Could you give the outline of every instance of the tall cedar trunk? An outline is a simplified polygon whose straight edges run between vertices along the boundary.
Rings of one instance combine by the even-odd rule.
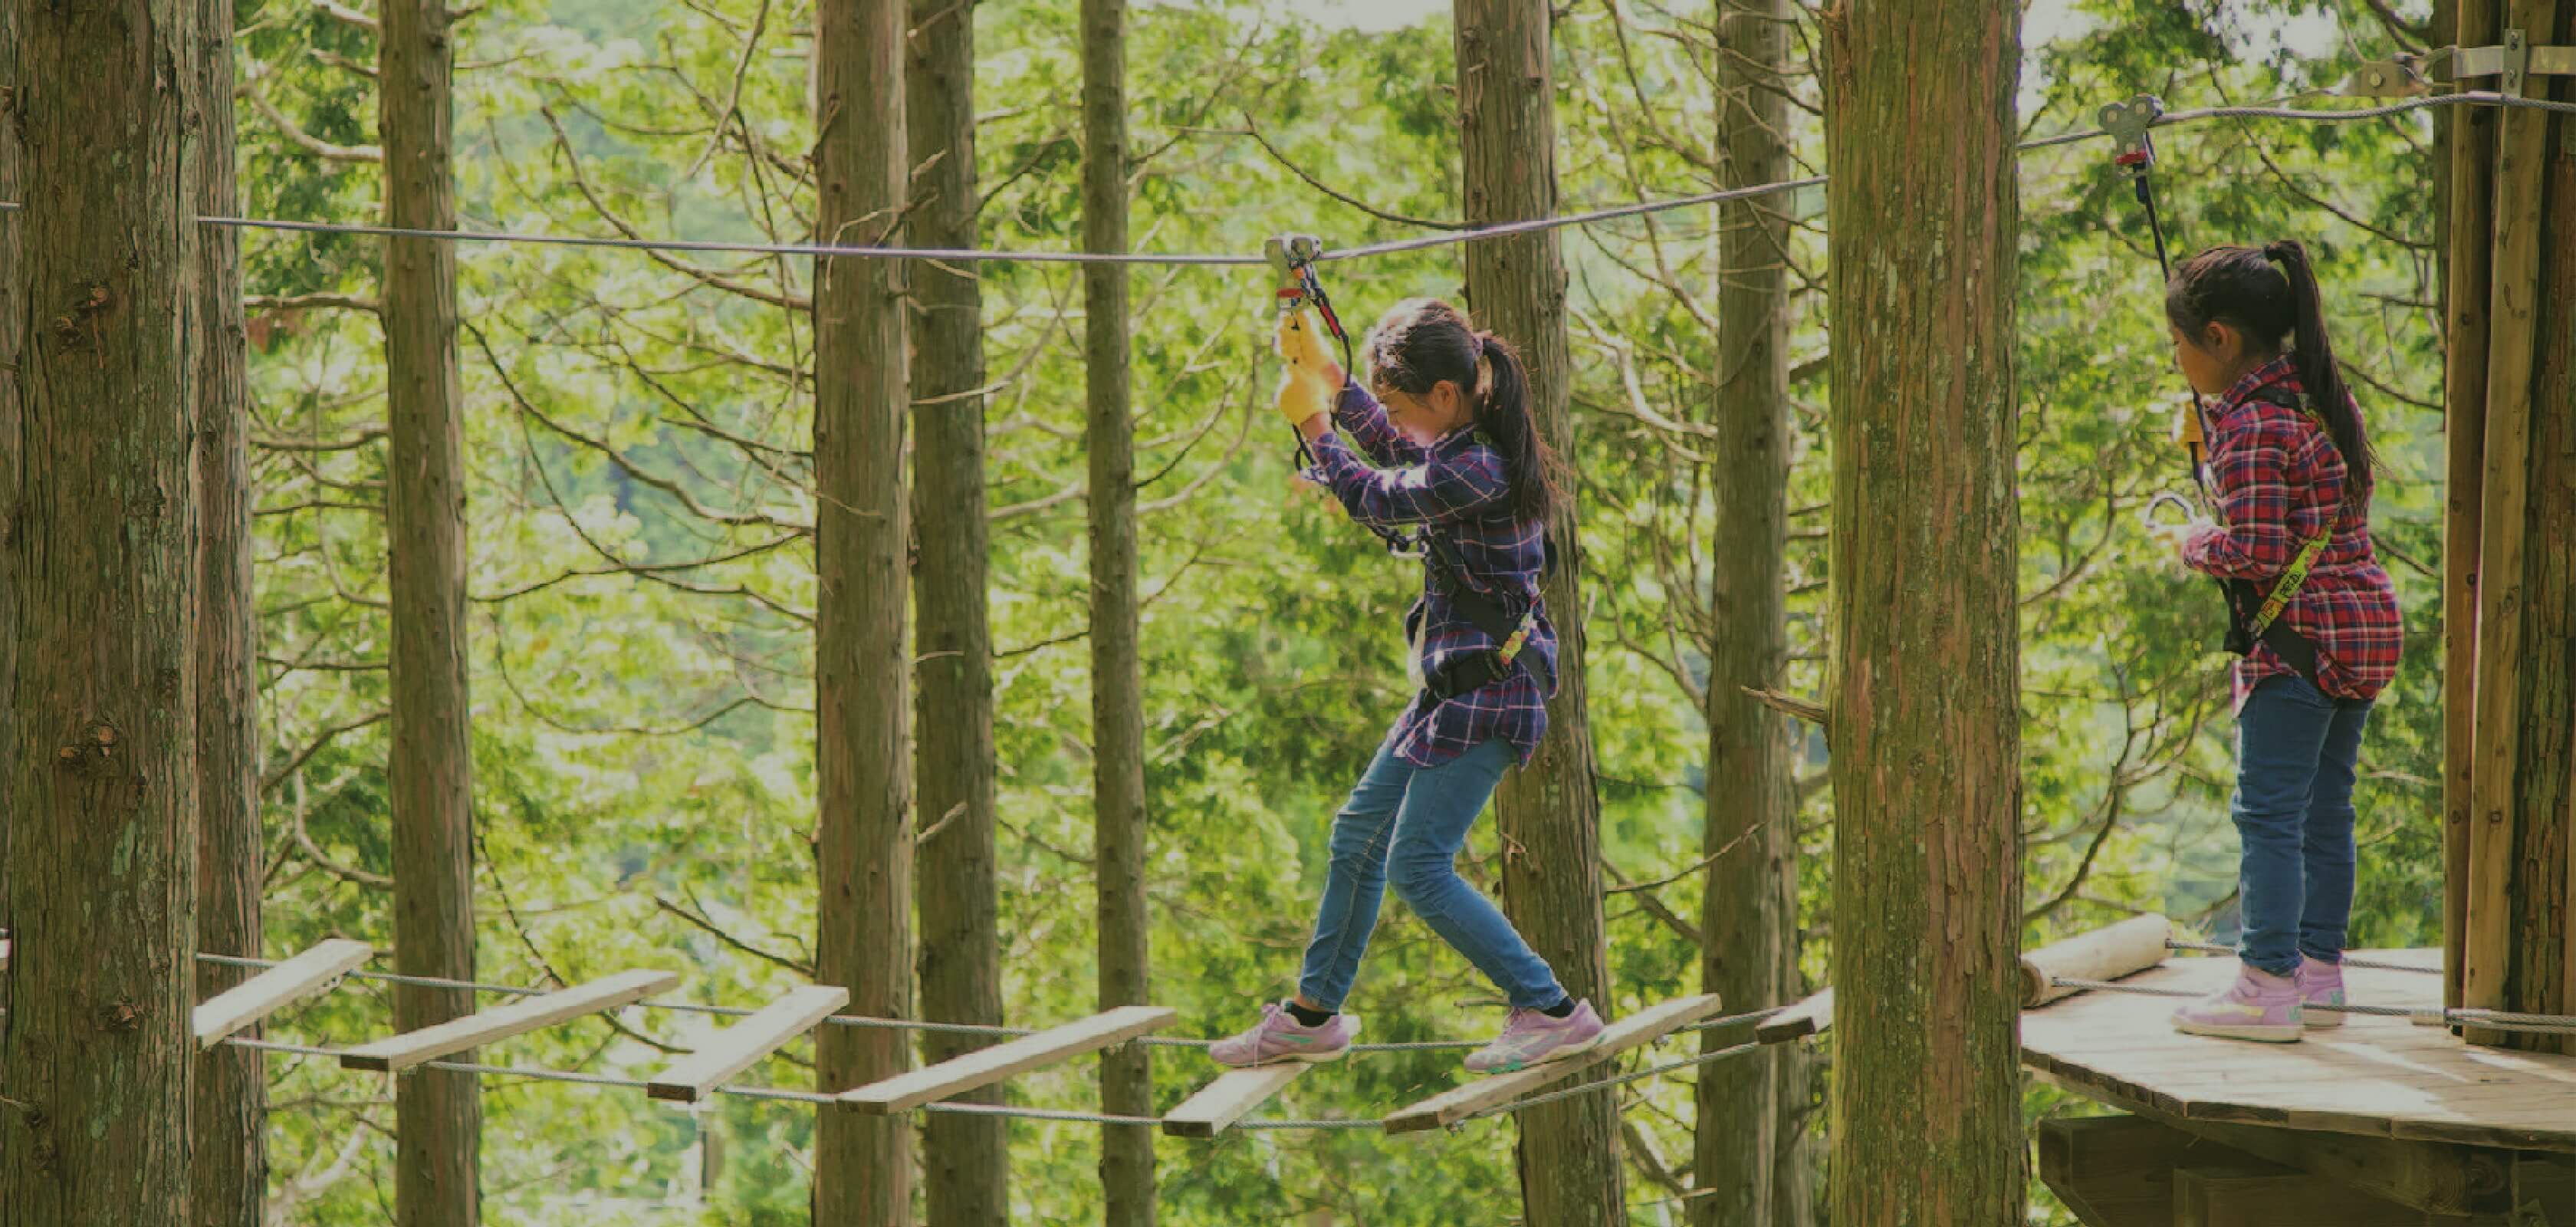
[[[382,317],[388,378],[388,502],[392,698],[390,786],[394,835],[395,963],[402,974],[469,980],[476,967],[472,880],[472,770],[465,611],[465,471],[458,357],[455,248],[451,243],[413,238],[386,239]],[[380,6],[380,119],[388,219],[395,228],[442,230],[456,226],[452,171],[452,43],[445,0],[388,0]],[[480,1099],[474,1074],[420,1069],[397,1080],[396,1221],[403,1227],[471,1227],[479,1221]],[[473,1012],[471,991],[396,985],[393,1026],[407,1033]]]
[[[1829,9],[1824,18],[1833,398],[1831,771],[1835,802],[1833,982],[1849,1003],[1836,1022],[1830,1186],[1835,1227],[2001,1227],[2022,1222],[2026,1182],[2017,1063],[2019,865],[2014,358],[2017,204],[2014,99],[2020,61],[2017,5],[1926,0],[1870,0]]]
[[[1559,688],[1550,705],[1551,731],[1530,764],[1509,776],[1499,792],[1498,823],[1504,848],[1503,903],[1512,922],[1573,995],[1607,1011],[1612,1006],[1602,914],[1593,747],[1587,719],[1579,541],[1570,481],[1566,500],[1549,526],[1556,564],[1543,585],[1544,601],[1560,637]],[[1546,0],[1456,0],[1455,19],[1466,218],[1473,225],[1547,216],[1556,206],[1550,12]],[[1565,316],[1566,277],[1554,231],[1470,244],[1465,253],[1467,296],[1478,322],[1516,347],[1526,363],[1532,417],[1542,438],[1571,464],[1575,437],[1568,405],[1570,371]],[[1527,1222],[1550,1224],[1610,1224],[1624,1221],[1616,1099],[1603,1091],[1520,1112],[1517,1157]]]
[[[198,677],[199,894],[197,928],[201,950],[253,958],[261,954],[260,912],[264,862],[259,809],[255,622],[251,564],[253,548],[247,426],[247,397],[238,231],[208,228],[200,234],[197,316],[205,323],[196,355],[201,536],[199,604],[195,629]],[[263,1055],[256,1050],[225,1044],[198,1058],[191,1151],[192,1227],[260,1227],[266,1188]],[[234,0],[197,0],[203,121],[197,132],[198,209],[202,214],[237,216],[231,45]],[[202,1001],[249,978],[250,970],[208,963],[196,967],[195,990]]]
[[[2440,171],[2447,176],[2445,243],[2445,421],[2447,472],[2445,511],[2443,625],[2445,947],[2445,1001],[2461,1006],[2466,953],[2474,782],[2479,597],[2477,590],[2483,496],[2494,151],[2497,111],[2473,106],[2448,110],[2449,159]],[[2457,0],[2447,5],[2454,38],[2463,45],[2491,44],[2497,15],[2494,0]]]
[[[25,747],[1,768],[11,772],[7,894],[0,920],[11,932],[11,1007],[0,1033],[0,1217],[55,1227],[187,1222],[197,839],[195,610],[199,529],[194,438],[198,233],[190,126],[198,120],[200,37],[194,0],[126,0],[84,5],[19,4],[20,60],[66,86],[14,92],[25,156],[19,258],[0,268],[26,315],[16,342],[16,412],[24,424],[18,505],[6,531],[19,673],[9,697]]]
[[[923,1014],[934,1020],[995,1024],[1003,1022],[998,945],[992,673],[989,637],[982,332],[978,265],[914,265],[915,522],[921,551],[917,571],[917,789],[926,825],[919,851],[919,977]],[[923,247],[968,248],[977,245],[977,186],[973,124],[973,6],[970,0],[913,0],[906,82],[910,156],[916,167],[911,235]],[[933,1114],[923,1123],[927,1219],[940,1227],[1003,1227],[1008,1218],[1008,1121],[970,1114]],[[924,1059],[944,1061],[992,1042],[975,1036],[923,1033]],[[999,1086],[961,1097],[966,1102],[1001,1103]]]
[[[1149,928],[1145,886],[1147,807],[1142,755],[1143,729],[1138,587],[1138,546],[1131,409],[1127,266],[1097,262],[1084,267],[1091,596],[1090,619],[1093,677],[1095,829],[1100,1009],[1148,1002]],[[1084,245],[1091,252],[1124,252],[1128,244],[1127,133],[1124,111],[1125,0],[1082,0]],[[1100,1164],[1109,1227],[1144,1227],[1155,1221],[1153,1131],[1147,1126],[1104,1126]],[[1104,1053],[1101,1068],[1103,1111],[1115,1115],[1152,1115],[1150,1048],[1132,1043]]]
[[[24,324],[19,269],[21,213],[0,211],[0,908],[7,900],[8,845],[18,717],[14,702],[16,585],[10,568],[12,527],[17,518],[20,486],[20,413],[16,358]],[[19,126],[15,101],[19,60],[16,5],[0,2],[0,200],[16,203],[25,199],[18,154]],[[0,1010],[7,1006],[7,977],[0,974]]]
[[[2478,924],[2471,924],[2467,1004],[2482,1006],[2481,985],[2500,995],[2502,1009],[2558,1015],[2576,1010],[2576,940],[2571,940],[2571,803],[2576,803],[2576,553],[2565,545],[2576,538],[2576,294],[2576,160],[2557,135],[2566,121],[2535,112],[2514,112],[2501,117],[2497,171],[2482,577],[2482,655],[2477,732],[2482,809],[2487,820],[2472,823],[2472,841],[2500,844],[2471,858],[2502,871],[2501,895],[2480,899],[2478,882],[2471,885],[2471,919],[2493,902],[2509,929],[2502,950],[2480,950]],[[2576,37],[2576,4],[2523,0],[2510,6],[2510,26],[2532,31],[2536,45],[2563,45]],[[2537,1051],[2571,1051],[2569,1036],[2472,1033],[2475,1038]],[[2531,77],[2534,96],[2576,99],[2576,87]]]
[[[815,545],[821,592],[816,627],[819,803],[818,981],[850,987],[853,1013],[904,1018],[911,1013],[913,828],[910,820],[907,631],[909,518],[902,471],[908,398],[903,297],[906,265],[880,258],[819,260],[813,310],[818,371],[813,442],[819,491]],[[816,20],[818,235],[832,244],[889,245],[906,206],[904,0],[824,0]],[[913,1221],[909,1118],[822,1112],[816,1153],[815,1221],[900,1227]],[[817,1037],[817,1076],[824,1090],[848,1089],[909,1068],[909,1040],[901,1031],[827,1026]]]
[[[1787,659],[1785,552],[1789,462],[1787,220],[1774,199],[1724,205],[1719,215],[1714,425],[1725,441],[1711,475],[1720,537],[1711,559],[1713,635],[1706,695],[1709,736],[1704,849],[1712,858],[1704,887],[1702,988],[1741,1009],[1798,997],[1796,807],[1789,721],[1745,692],[1778,685]],[[1690,1205],[1695,1227],[1797,1227],[1809,1219],[1809,1187],[1799,1135],[1806,1096],[1802,1052],[1783,1044],[1699,1071],[1694,1186],[1707,1194]],[[1778,88],[1786,66],[1789,11],[1785,0],[1720,0],[1717,78],[1723,91],[1718,149],[1727,186],[1788,178],[1787,106]],[[1706,1052],[1740,1040],[1740,1036],[1703,1032]]]

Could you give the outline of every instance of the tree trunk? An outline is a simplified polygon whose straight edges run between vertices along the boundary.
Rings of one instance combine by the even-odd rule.
[[[817,498],[816,552],[821,592],[816,625],[819,823],[818,982],[849,986],[854,1014],[903,1018],[911,1015],[913,826],[910,819],[907,632],[909,519],[901,464],[909,405],[903,277],[928,269],[873,258],[828,258],[818,262],[813,308],[817,369],[835,374],[818,382],[814,422]],[[832,244],[890,244],[906,207],[905,0],[828,0],[816,9],[818,238]],[[816,1223],[901,1227],[912,1222],[910,1120],[830,1111],[820,1114],[814,1190]],[[847,1089],[899,1073],[910,1066],[909,1037],[901,1031],[826,1026],[817,1038],[817,1075],[823,1090]]]
[[[190,327],[199,243],[190,127],[199,121],[201,36],[193,0],[122,0],[83,5],[16,4],[19,64],[42,65],[47,87],[12,92],[26,157],[18,258],[0,267],[26,317],[13,348],[19,371],[14,412],[24,425],[16,507],[5,531],[19,669],[9,698],[25,746],[10,760],[9,889],[0,918],[11,931],[11,1007],[0,1035],[0,1216],[50,1227],[188,1222],[198,835],[195,646],[189,629],[197,595],[199,534],[193,419],[203,329]]]
[[[1714,424],[1724,441],[1712,478],[1720,538],[1712,559],[1713,637],[1706,694],[1709,737],[1704,848],[1711,857],[1703,903],[1702,987],[1740,1011],[1801,996],[1797,956],[1797,809],[1789,721],[1745,692],[1779,685],[1786,662],[1786,518],[1791,439],[1788,412],[1787,220],[1777,199],[1723,205],[1719,217]],[[1798,1117],[1805,1104],[1803,1053],[1793,1044],[1699,1070],[1694,1186],[1707,1194],[1691,1204],[1694,1227],[1800,1227],[1810,1216]],[[1789,11],[1785,0],[1721,0],[1719,7],[1720,157],[1726,187],[1788,178],[1787,107],[1777,88],[1786,69]],[[1741,1039],[1712,1030],[1701,1034],[1707,1052]]]
[[[18,715],[15,707],[16,585],[11,571],[10,542],[18,511],[21,484],[20,397],[17,374],[17,355],[25,325],[19,260],[22,213],[0,213],[0,908],[5,908],[12,790],[14,785]],[[19,126],[16,96],[20,48],[16,5],[0,1],[0,199],[14,204],[25,199],[18,149]],[[7,977],[0,974],[0,1010],[7,1006]]]
[[[201,230],[195,308],[204,340],[196,351],[201,547],[196,643],[198,677],[197,768],[199,794],[198,943],[207,952],[245,957],[261,955],[260,905],[265,875],[260,820],[251,483],[249,474],[245,337],[237,230]],[[264,1057],[256,1050],[225,1044],[200,1056],[194,1094],[190,1223],[196,1227],[261,1227],[266,1190]],[[197,134],[197,211],[207,215],[238,216],[233,117],[232,0],[197,0],[203,123]],[[194,969],[197,1000],[206,1000],[250,977],[249,969],[206,963]]]
[[[2001,1227],[2022,1222],[2026,1180],[2017,1067],[2019,848],[2014,380],[2017,205],[2014,104],[2020,54],[2015,5],[1883,0],[1831,9],[1824,18],[1833,397],[1831,765],[1836,828],[1832,981],[1848,1003],[1836,1021],[1831,1180],[1835,1227]]]
[[[2571,806],[2576,803],[2576,559],[2565,543],[2576,538],[2576,330],[2576,245],[2564,238],[2576,224],[2576,164],[2556,137],[2563,124],[2536,112],[2508,112],[2498,122],[2480,577],[2480,642],[2468,945],[2464,989],[2468,1005],[2556,1015],[2576,1010],[2576,940],[2571,940]],[[2536,45],[2562,45],[2576,36],[2576,4],[2522,0],[2509,6],[2508,26],[2530,31]],[[2472,1040],[2542,1051],[2570,1051],[2569,1037],[2471,1031]],[[2576,88],[2539,75],[2531,79],[2534,96],[2576,98]]]
[[[1148,1002],[1149,920],[1146,904],[1147,799],[1144,781],[1137,530],[1130,390],[1128,270],[1121,264],[1084,266],[1091,599],[1090,618],[1093,676],[1095,818],[1100,1009]],[[1082,0],[1084,241],[1087,252],[1125,252],[1128,244],[1127,135],[1124,107],[1125,0]],[[1109,1227],[1147,1227],[1155,1221],[1153,1130],[1144,1126],[1104,1126],[1100,1165]],[[1150,1048],[1128,1043],[1102,1055],[1103,1112],[1118,1115],[1152,1115]]]
[[[994,1025],[1003,1021],[998,942],[992,672],[987,605],[987,544],[980,266],[923,264],[912,266],[916,318],[912,378],[916,424],[914,518],[919,538],[917,787],[926,825],[919,851],[919,975],[923,1014],[929,1019]],[[978,240],[973,95],[973,7],[969,0],[914,0],[906,79],[910,156],[917,168],[910,235],[923,247],[972,248]],[[1004,1227],[1008,1219],[1008,1121],[983,1115],[933,1114],[923,1125],[927,1220],[939,1227]],[[926,1061],[942,1061],[990,1044],[986,1038],[933,1032],[920,1037]],[[1002,1103],[999,1086],[961,1097],[964,1102]]]
[[[2446,1005],[2462,1005],[2468,924],[2475,751],[2479,595],[2477,590],[2483,498],[2494,157],[2497,110],[2474,106],[2447,110],[2448,157],[2440,168],[2450,188],[2445,194],[2445,421],[2447,476],[2445,491],[2443,631],[2444,791],[2444,957]],[[2451,38],[2471,46],[2494,43],[2496,10],[2493,0],[2446,0],[2437,10],[2437,21],[2447,13]]]
[[[386,239],[382,317],[388,378],[388,495],[391,715],[390,791],[394,834],[395,964],[401,974],[468,980],[476,969],[472,877],[472,770],[465,609],[465,480],[458,362],[455,247],[451,243],[413,238]],[[452,174],[452,43],[445,0],[385,0],[380,10],[380,120],[389,225],[442,231],[456,225]],[[396,1222],[403,1227],[473,1227],[479,1220],[480,1099],[475,1075],[424,1068],[397,1080]],[[471,991],[396,985],[393,1026],[406,1033],[474,1012]]]
[[[1557,557],[1542,594],[1560,638],[1559,687],[1550,705],[1551,731],[1530,764],[1506,777],[1497,808],[1504,857],[1503,900],[1507,915],[1572,995],[1611,1009],[1601,898],[1593,745],[1588,727],[1577,519],[1571,490],[1549,529]],[[1480,225],[1546,216],[1557,204],[1549,7],[1544,0],[1456,0],[1455,17],[1466,221]],[[1566,275],[1554,231],[1470,244],[1465,250],[1466,290],[1479,323],[1516,347],[1526,363],[1533,421],[1546,442],[1572,466],[1575,439],[1568,404],[1570,371],[1565,316]],[[1517,1156],[1527,1222],[1554,1224],[1608,1224],[1624,1222],[1621,1157],[1615,1097],[1605,1091],[1522,1111]]]

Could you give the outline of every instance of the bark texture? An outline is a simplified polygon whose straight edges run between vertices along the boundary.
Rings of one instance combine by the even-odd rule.
[[[13,416],[21,427],[10,519],[0,526],[15,606],[7,628],[21,666],[4,701],[20,722],[9,772],[8,877],[0,924],[10,930],[10,1010],[0,1027],[0,1219],[62,1227],[188,1222],[198,839],[195,645],[189,629],[197,595],[199,535],[193,420],[204,330],[196,327],[199,235],[190,131],[200,99],[198,9],[193,0],[123,0],[115,3],[14,5],[19,62],[73,87],[12,90],[26,209],[8,219],[21,247],[0,271],[19,310]]]
[[[921,265],[913,269],[914,520],[920,548],[915,599],[918,625],[916,770],[923,831],[918,853],[919,985],[923,1015],[929,1019],[995,1025],[1003,1021],[997,922],[995,766],[984,456],[985,371],[978,265]],[[973,4],[956,0],[913,0],[906,76],[909,156],[915,167],[911,237],[923,246],[965,248],[977,246],[973,70]],[[1008,1217],[1008,1121],[966,1114],[933,1114],[923,1122],[926,1219],[939,1227],[1004,1227]],[[925,1061],[945,1060],[991,1043],[981,1037],[924,1032],[921,1041]],[[961,1097],[966,1102],[1002,1103],[999,1086]]]
[[[1745,693],[1779,686],[1786,663],[1786,521],[1790,454],[1787,279],[1788,222],[1779,201],[1763,199],[1723,205],[1718,215],[1717,353],[1711,421],[1723,440],[1711,478],[1719,536],[1711,562],[1712,598],[1704,852],[1714,858],[1706,873],[1702,921],[1701,985],[1738,1011],[1802,996],[1798,967],[1796,794],[1791,750],[1796,733],[1787,718]],[[1705,1194],[1690,1204],[1694,1227],[1799,1227],[1811,1216],[1801,1132],[1807,1098],[1803,1049],[1779,1044],[1756,1055],[1703,1067],[1696,1080],[1697,1130],[1692,1184]],[[1720,0],[1717,78],[1720,84],[1718,153],[1726,187],[1789,178],[1787,106],[1779,90],[1787,65],[1790,11],[1784,0]],[[1741,1037],[1703,1031],[1704,1050],[1713,1051]]]
[[[197,623],[199,836],[198,942],[203,951],[251,958],[261,955],[260,909],[265,867],[260,827],[256,657],[245,340],[238,231],[206,227],[200,234],[196,314],[204,330],[195,354],[201,512],[200,586]],[[261,1227],[266,1189],[264,1056],[256,1050],[225,1044],[199,1056],[194,1098],[191,1223],[196,1227]],[[202,214],[237,216],[231,0],[196,0],[201,39],[196,209]],[[255,974],[248,969],[207,963],[195,968],[196,996],[204,1001]]]
[[[1137,535],[1126,266],[1091,263],[1084,270],[1091,599],[1090,618],[1093,676],[1095,824],[1100,1009],[1147,1002],[1149,991],[1149,925],[1145,886],[1148,810],[1144,776]],[[1084,245],[1089,252],[1124,252],[1128,246],[1127,141],[1125,110],[1125,0],[1082,0]],[[1155,1220],[1153,1130],[1142,1126],[1104,1126],[1100,1167],[1110,1227],[1145,1227]],[[1102,1055],[1103,1112],[1122,1115],[1153,1115],[1150,1048],[1130,1043]]]
[[[907,634],[909,518],[902,466],[909,407],[903,279],[920,271],[892,260],[842,258],[819,262],[813,304],[817,369],[835,374],[818,382],[813,441],[819,497],[815,548],[821,589],[816,627],[819,802],[818,982],[851,988],[850,1013],[908,1018],[912,1007],[912,866]],[[828,244],[883,245],[892,242],[907,201],[904,35],[908,10],[904,0],[828,0],[816,10],[818,234]],[[904,1227],[912,1221],[911,1119],[825,1111],[818,1126],[814,1212],[817,1223]],[[822,1089],[842,1091],[909,1068],[909,1037],[893,1030],[825,1027],[817,1035],[817,1074]]]
[[[1577,517],[1570,498],[1550,526],[1557,562],[1542,591],[1560,638],[1559,689],[1550,704],[1551,730],[1532,763],[1508,776],[1499,792],[1498,823],[1504,848],[1503,905],[1508,916],[1569,992],[1608,1013],[1612,1007],[1601,902],[1595,762],[1587,713]],[[1478,225],[1546,216],[1556,209],[1555,140],[1549,6],[1543,0],[1456,0],[1455,21],[1466,221]],[[1567,280],[1555,231],[1471,244],[1464,254],[1468,303],[1479,324],[1513,344],[1525,360],[1534,422],[1543,439],[1570,463],[1573,453],[1565,295]],[[1615,1097],[1600,1092],[1520,1112],[1517,1158],[1527,1222],[1609,1225],[1623,1221],[1622,1164]]]
[[[2016,5],[1935,0],[1873,0],[1842,5],[1824,16],[1832,357],[1831,736],[1835,821],[1833,982],[1847,1005],[1836,1020],[1831,1173],[1832,1217],[1837,1227],[2001,1227],[2022,1222],[2026,1183],[2017,1065],[2018,949],[2020,902],[2014,387],[2017,204],[2014,99],[2020,56]]]
[[[382,317],[388,378],[388,496],[391,717],[390,791],[394,832],[395,966],[401,974],[471,980],[476,967],[472,880],[472,766],[465,610],[465,489],[454,244],[414,238],[386,239]],[[445,0],[386,0],[380,7],[380,123],[389,225],[413,229],[453,229],[456,215],[451,165],[453,49]],[[473,1227],[478,1223],[481,1108],[476,1075],[422,1069],[397,1080],[396,1222],[403,1227]],[[474,1011],[471,991],[396,985],[394,1028],[415,1031]]]

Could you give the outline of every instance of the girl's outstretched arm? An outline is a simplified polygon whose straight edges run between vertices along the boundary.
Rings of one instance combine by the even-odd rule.
[[[1332,491],[1354,520],[1369,526],[1387,528],[1443,523],[1466,517],[1503,501],[1510,489],[1501,461],[1488,448],[1473,447],[1444,456],[1425,455],[1423,462],[1399,468],[1375,469],[1363,463],[1337,435],[1325,432],[1309,440],[1317,462],[1308,478]]]
[[[1427,450],[1395,429],[1381,404],[1354,380],[1346,381],[1332,408],[1332,419],[1370,461],[1383,467],[1396,468],[1424,463],[1429,458]]]

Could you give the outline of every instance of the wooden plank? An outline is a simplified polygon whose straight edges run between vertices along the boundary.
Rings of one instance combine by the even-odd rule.
[[[2462,1002],[2472,1008],[2513,1009],[2506,987],[2514,975],[2513,884],[2520,829],[2515,779],[2521,729],[2521,689],[2514,671],[2521,665],[2533,381],[2542,235],[2546,227],[2542,205],[2551,118],[2540,112],[2505,111],[2499,116],[2493,224],[2485,453],[2479,568],[2479,663],[2476,693],[2466,940],[2463,953]],[[2525,30],[2553,30],[2557,0],[2513,0],[2509,24]],[[2504,1044],[2508,1034],[2474,1028],[2464,1033],[2472,1042]]]
[[[803,986],[710,1039],[695,1053],[673,1064],[648,1082],[647,1093],[650,1098],[693,1103],[847,1004],[850,990],[836,986]]]
[[[1830,1028],[1833,1020],[1834,994],[1832,987],[1827,988],[1758,1022],[1754,1029],[1755,1040],[1764,1044],[1782,1043],[1821,1033]]]
[[[1287,1062],[1279,1064],[1231,1070],[1217,1077],[1164,1117],[1163,1132],[1176,1137],[1213,1138],[1255,1107],[1269,1099],[1311,1066],[1302,1062]]]
[[[1168,1025],[1177,1018],[1177,1011],[1166,1006],[1126,1006],[844,1092],[838,1100],[866,1114],[890,1115],[997,1082],[1079,1055],[1106,1048]]]
[[[2495,109],[2462,106],[2444,117],[2449,135],[2449,258],[2446,315],[2445,421],[2447,473],[2445,510],[2443,621],[2445,745],[2443,749],[2444,925],[2445,1005],[2461,1006],[2461,981],[2468,917],[2478,645],[2478,574],[2483,496],[2494,142]],[[2497,0],[2455,0],[2458,46],[2493,44]]]
[[[1533,1092],[1607,1060],[1628,1049],[1651,1042],[1687,1024],[1715,1015],[1722,1006],[1718,995],[1706,994],[1662,1003],[1606,1027],[1593,1050],[1561,1060],[1515,1072],[1480,1078],[1398,1110],[1382,1121],[1388,1133],[1414,1132],[1447,1126],[1476,1113]]]
[[[2171,1169],[2192,1157],[2195,1140],[2189,1135],[2133,1115],[2104,1117],[2042,1119],[2035,1130],[2041,1179],[2087,1227],[2169,1227],[2172,1217]]]
[[[345,939],[329,939],[271,968],[195,1007],[192,1018],[193,1033],[200,1050],[208,1049],[299,999],[334,988],[348,972],[372,958],[373,950],[367,943]]]
[[[2315,1176],[2244,1167],[2185,1167],[2174,1170],[2173,1227],[2273,1227],[2293,1223],[2334,1224],[2338,1227],[2427,1227],[2427,1223],[2463,1223],[2454,1217],[2430,1218],[2423,1212],[2403,1208]]]
[[[677,973],[632,969],[566,989],[483,1011],[424,1029],[340,1051],[339,1058],[344,1068],[396,1072],[488,1043],[581,1016],[614,1008],[666,991],[680,983]]]
[[[2349,1185],[2373,1196],[2413,1209],[2448,1214],[2468,1214],[2477,1208],[2479,1197],[2501,1187],[2505,1172],[2495,1152],[2457,1144],[2310,1131],[2174,1117],[2149,1109],[2140,1116],[2189,1135],[2296,1170]]]

